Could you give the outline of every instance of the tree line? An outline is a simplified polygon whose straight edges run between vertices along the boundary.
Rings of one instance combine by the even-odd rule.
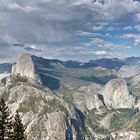
[[[18,111],[17,111],[15,116],[13,118],[10,114],[8,106],[6,104],[4,99],[2,98],[0,101],[0,140],[27,140],[25,133],[25,130],[23,125]]]

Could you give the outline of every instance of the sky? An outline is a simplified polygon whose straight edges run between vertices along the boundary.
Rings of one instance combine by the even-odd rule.
[[[70,60],[87,61],[92,59],[107,58],[123,58],[131,56],[140,56],[140,0],[31,0],[0,0],[0,63],[8,62],[12,62],[16,61],[17,56],[24,52],[28,52],[32,54],[50,59]]]

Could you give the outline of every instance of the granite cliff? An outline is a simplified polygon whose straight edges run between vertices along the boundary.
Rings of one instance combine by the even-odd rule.
[[[93,62],[84,64],[84,66],[79,63],[73,62],[64,62],[57,60],[48,60],[27,54],[23,54],[18,57],[16,64],[13,65],[12,72],[13,73],[2,76],[0,84],[0,97],[4,98],[10,109],[12,116],[18,109],[27,133],[28,139],[33,140],[121,140],[139,140],[140,136],[140,110],[140,98],[139,91],[140,87],[139,80],[139,74],[137,75],[128,70],[128,77],[124,78],[120,74],[120,70],[123,64],[119,61],[115,59],[112,62],[117,61],[114,66],[112,63],[109,67],[99,61],[102,66],[97,66],[97,60],[95,65]],[[103,62],[109,61],[103,58]],[[118,63],[120,67],[116,67]]]
[[[25,53],[21,55],[17,58],[17,60],[16,64],[13,64],[12,69],[12,74],[19,74],[21,76],[25,76],[29,78],[34,79],[36,81],[40,82],[39,74],[38,74],[36,66],[34,59],[34,56],[30,55],[32,54]]]

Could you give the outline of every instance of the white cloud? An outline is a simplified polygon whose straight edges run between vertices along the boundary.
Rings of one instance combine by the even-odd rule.
[[[71,60],[85,61],[83,62],[88,61],[94,59],[106,57],[107,58],[122,57],[122,55],[121,54],[117,54],[114,50],[113,52],[102,50],[97,51],[93,49],[90,47],[81,47],[77,46],[73,47],[65,47],[67,48],[61,47],[57,47],[51,48],[47,46],[46,47],[45,46],[46,50],[47,51],[43,51],[41,55],[41,56],[45,56],[47,58],[52,59],[56,58],[57,59],[64,60],[68,60],[73,59]]]
[[[91,42],[90,41],[90,45],[94,45],[101,48],[111,49],[116,48],[120,48],[124,46],[113,44],[110,42],[106,41],[102,39],[97,38],[93,38]]]
[[[127,26],[122,29],[128,31],[133,30],[140,31],[140,25],[138,24],[139,25],[131,26]]]
[[[83,36],[88,36],[92,34],[91,32],[78,31],[76,31],[76,35]]]
[[[107,33],[106,32],[105,37],[111,38],[113,36],[109,33]]]
[[[133,30],[135,28],[131,26],[127,26],[122,29],[124,30]]]
[[[138,13],[138,15],[137,13],[135,17],[137,18],[135,18],[137,22],[138,21],[139,23],[140,19],[140,13]]]
[[[134,46],[140,46],[140,34],[125,34],[120,37],[120,38],[127,39],[133,41]]]
[[[109,22],[123,22],[125,23],[134,22],[139,20],[137,18],[140,11],[140,6],[139,2],[131,0],[116,0],[118,1],[110,0],[99,0],[95,2],[92,0],[72,0],[74,1],[68,0],[69,1],[63,0],[39,0],[29,1],[27,0],[20,2],[16,0],[2,0],[0,7],[0,13],[1,11],[0,20],[1,24],[0,25],[0,36],[3,36],[4,34],[8,34],[17,40],[24,42],[30,43],[39,42],[62,42],[73,41],[75,37],[75,32],[78,30],[84,33],[92,31],[99,31],[103,29],[103,24],[107,24]]]
[[[135,27],[134,28],[138,31],[140,31],[140,25],[135,25]]]
[[[107,55],[107,52],[105,51],[96,51],[95,54],[99,56],[102,56]]]
[[[23,7],[18,4],[19,3],[13,2],[15,3],[10,3],[9,6],[10,9],[15,10],[21,10],[27,12],[31,12],[38,9],[35,8],[30,6],[27,6]]]
[[[41,51],[41,47],[40,47],[36,45],[32,44],[30,45],[26,45],[24,48],[29,51],[34,52],[40,52]]]
[[[140,21],[140,4],[138,1],[130,0],[96,0],[96,2],[92,0],[36,0],[32,1],[26,0],[22,1],[16,0],[1,0],[0,9],[0,46],[6,46],[10,45],[11,49],[7,50],[7,56],[5,52],[5,57],[8,56],[8,53],[11,54],[11,50],[18,52],[20,51],[15,50],[20,48],[11,47],[10,44],[16,43],[29,44],[47,44],[59,46],[68,46],[73,45],[72,49],[74,49],[74,46],[81,43],[79,40],[80,39],[85,36],[87,39],[91,34],[97,37],[95,38],[102,36],[102,32],[101,34],[100,31],[104,30],[104,26],[110,24],[116,24],[121,23],[129,26],[132,25],[136,25],[135,29],[140,31],[139,25]],[[99,39],[95,39],[90,42],[90,45],[96,45],[101,48],[106,48],[106,49],[110,48],[114,49],[115,48],[120,48],[124,46],[114,44],[108,41],[103,40]],[[135,40],[135,45],[139,44],[139,37],[133,37],[134,42]],[[108,30],[113,31],[115,28],[108,28]],[[106,34],[106,37],[112,37],[108,34]],[[6,50],[2,47],[3,50]]]
[[[104,26],[93,26],[92,29],[94,31],[98,31],[103,30]]]

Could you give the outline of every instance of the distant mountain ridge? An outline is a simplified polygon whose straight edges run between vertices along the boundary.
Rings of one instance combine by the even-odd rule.
[[[106,68],[110,69],[114,69],[118,70],[122,67],[120,66],[126,65],[138,63],[140,61],[140,57],[129,57],[125,59],[121,60],[123,59],[115,58],[104,58],[100,59],[90,60],[88,62],[72,61],[74,60],[63,61],[56,59],[46,59],[42,57],[33,56],[35,57],[35,61],[37,61],[37,63],[40,63],[44,64],[49,67],[52,67],[51,62],[54,63],[58,63],[62,65],[67,68],[87,68],[100,66]]]
[[[58,63],[65,67],[70,68],[87,68],[99,66],[106,68],[112,69],[116,69],[118,70],[121,66],[126,65],[134,64],[140,62],[140,57],[129,57],[123,60],[116,58],[106,58],[91,60],[88,61],[90,62],[82,62],[70,60],[66,61],[62,61],[57,59],[46,59],[42,57],[33,56],[34,55],[32,55],[37,63],[39,65],[40,62],[40,65],[43,65],[49,68],[50,68],[54,67],[50,64],[53,63]],[[0,66],[0,73],[5,72],[5,71],[9,72],[11,71],[12,63],[1,63]]]
[[[131,73],[135,67],[140,67],[138,62],[140,61],[140,57],[130,57],[123,60],[116,58],[104,58],[95,60],[91,60],[88,62],[82,63],[84,62],[73,61],[71,60],[67,61],[63,61],[56,59],[47,59],[40,57],[35,56],[30,54],[26,55],[26,53],[18,57],[17,62],[15,73],[20,73],[20,75],[24,75],[25,76],[30,77],[36,80],[37,78],[39,82],[40,82],[45,86],[51,88],[49,89],[55,90],[67,88],[76,88],[80,85],[88,85],[92,83],[95,83],[103,85],[107,83],[110,80],[118,77],[122,77],[125,78],[126,73],[128,76],[127,75],[128,79],[130,76],[129,69],[131,69]],[[0,72],[3,73],[5,72],[10,73],[12,68],[12,70],[14,70],[15,64],[12,66],[12,64],[1,64],[0,67]],[[137,74],[139,73],[139,69],[137,68],[135,73],[133,74]],[[20,57],[25,58],[25,62],[24,59],[22,64]],[[67,80],[70,85],[70,87],[69,87],[64,83],[67,83]],[[77,81],[76,83],[74,82]]]
[[[132,64],[140,62],[140,57],[129,57],[127,58],[126,58],[124,62],[127,64]]]
[[[12,65],[11,63],[2,63],[4,64],[0,64],[0,73],[4,73],[5,72],[9,73],[11,71]]]

